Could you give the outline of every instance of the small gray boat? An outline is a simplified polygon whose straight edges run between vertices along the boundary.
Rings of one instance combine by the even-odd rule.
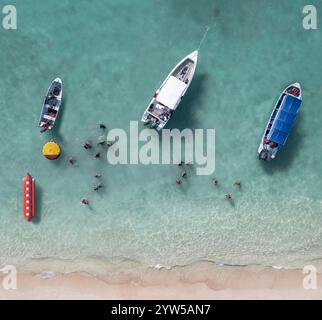
[[[62,82],[60,78],[56,78],[51,84],[48,90],[45,98],[40,116],[39,125],[41,128],[41,132],[52,129],[56,121],[60,106],[61,106],[62,96],[62,92],[63,88],[62,86]]]

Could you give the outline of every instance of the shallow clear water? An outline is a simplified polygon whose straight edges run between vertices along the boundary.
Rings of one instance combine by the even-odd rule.
[[[74,259],[95,256],[111,261],[125,258],[153,265],[178,265],[204,259],[226,264],[256,264],[298,266],[322,256],[322,181],[320,112],[322,96],[321,66],[322,37],[321,30],[307,31],[302,28],[302,11],[305,1],[192,1],[174,0],[132,1],[128,0],[114,1],[15,1],[18,12],[18,31],[0,31],[0,105],[2,117],[0,124],[2,159],[0,163],[0,215],[0,265],[14,262],[23,267],[30,258]],[[103,133],[97,126],[101,120],[110,128],[129,128],[130,120],[139,120],[154,91],[178,61],[197,48],[208,26],[210,29],[201,47],[196,75],[183,102],[169,123],[167,128],[216,128],[216,170],[214,174],[221,181],[218,187],[211,185],[211,176],[196,176],[193,168],[188,168],[188,176],[181,187],[174,184],[181,170],[177,166],[109,165],[104,158],[95,160],[94,153],[82,149],[83,140],[92,139],[94,143]],[[303,102],[301,112],[286,146],[272,163],[260,163],[256,154],[262,132],[278,96],[285,86],[299,80],[303,89]],[[42,144],[50,139],[50,134],[40,134],[37,125],[43,98],[50,81],[59,75],[64,81],[64,101],[54,138],[62,144],[63,154],[59,160],[52,162],[41,157]],[[30,171],[37,181],[38,216],[35,223],[27,223],[22,216],[22,179],[26,171]],[[102,172],[105,188],[98,193],[92,191],[96,172]],[[91,204],[90,208],[80,206],[79,199],[87,195]],[[233,191],[234,200],[231,204],[223,198],[227,191]],[[69,155],[77,157],[78,165],[73,167],[68,164]],[[231,187],[237,177],[243,182],[241,190]]]

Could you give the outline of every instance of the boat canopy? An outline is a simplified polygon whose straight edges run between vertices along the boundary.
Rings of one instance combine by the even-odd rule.
[[[177,78],[173,76],[170,76],[169,78],[161,89],[158,95],[157,100],[157,101],[171,109],[175,109],[177,105],[187,86],[186,84]]]
[[[290,132],[297,113],[300,107],[302,101],[294,96],[289,95],[285,95],[281,103],[280,107],[267,138],[271,141],[278,143],[280,145],[284,145]]]

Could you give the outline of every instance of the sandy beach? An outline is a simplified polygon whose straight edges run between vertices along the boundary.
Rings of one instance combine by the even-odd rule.
[[[105,276],[94,276],[87,273],[76,272],[45,277],[45,274],[18,273],[17,284],[17,289],[8,291],[0,288],[0,299],[322,299],[322,273],[317,273],[317,290],[304,290],[302,283],[305,276],[301,270],[294,270],[276,269],[256,266],[250,267],[240,267],[218,266],[208,262],[202,262],[183,267],[177,267],[170,269],[162,269],[150,268],[144,271],[125,269],[112,272]]]

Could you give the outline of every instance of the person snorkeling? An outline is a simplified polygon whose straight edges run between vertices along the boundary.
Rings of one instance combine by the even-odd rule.
[[[85,205],[89,205],[89,200],[86,198],[81,198],[81,204]]]

